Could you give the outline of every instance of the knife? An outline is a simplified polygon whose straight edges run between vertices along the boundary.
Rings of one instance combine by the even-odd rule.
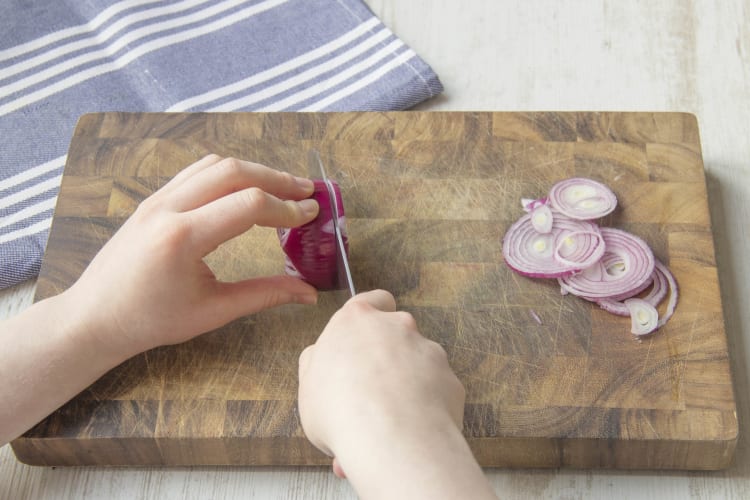
[[[327,175],[318,151],[312,150],[310,154],[311,159],[310,164],[311,172],[314,172],[314,176],[319,176],[325,184],[329,195],[333,214],[333,225],[336,244],[338,283],[339,286],[344,285],[343,289],[348,289],[349,295],[353,297],[356,293],[353,281],[345,245],[343,240],[342,229],[340,225],[340,216],[333,186]]]

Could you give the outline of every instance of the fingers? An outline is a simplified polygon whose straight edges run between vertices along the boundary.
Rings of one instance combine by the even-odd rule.
[[[222,159],[217,162],[215,157],[206,157],[182,172],[175,177],[176,187],[172,193],[170,203],[173,209],[180,211],[192,210],[231,194],[253,187],[258,188],[281,199],[299,200],[309,197],[313,192],[314,186],[312,180],[296,177],[288,173],[275,170],[259,164],[230,158]]]
[[[205,256],[226,241],[246,231],[256,224],[271,227],[297,227],[314,219],[319,208],[316,202],[309,198],[314,189],[313,182],[254,163],[215,155],[209,155],[184,169],[154,195],[154,206],[180,212],[188,217],[187,224],[191,229],[191,243]]]
[[[288,276],[271,276],[258,278],[232,283],[218,283],[218,292],[213,299],[215,303],[212,308],[217,314],[221,314],[227,321],[279,305],[291,303],[314,304],[317,300],[317,289],[299,279]]]
[[[392,294],[384,290],[374,290],[358,294],[349,300],[348,302],[364,302],[381,311],[388,312],[392,312],[396,311],[396,301]]]
[[[215,154],[210,154],[188,166],[175,175],[166,185],[161,188],[160,192],[164,194],[174,190],[188,179],[197,173],[209,167],[218,163],[224,159],[220,156]]]
[[[317,202],[311,199],[305,199],[300,201],[282,200],[257,187],[253,187],[228,195],[188,212],[193,230],[194,243],[204,255],[212,251],[221,244],[257,225],[268,227],[296,227],[311,221],[317,216],[319,208]]]

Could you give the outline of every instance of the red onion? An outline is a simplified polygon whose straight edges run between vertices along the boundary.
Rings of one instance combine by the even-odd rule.
[[[565,291],[594,301],[601,298],[609,298],[615,300],[622,300],[633,296],[647,287],[654,268],[654,257],[652,251],[644,241],[633,235],[621,230],[610,228],[600,228],[606,249],[601,259],[590,267],[575,275],[559,279],[561,286]]]
[[[638,336],[649,334],[663,326],[674,313],[678,297],[677,283],[669,269],[656,259],[647,244],[639,237],[618,229],[599,227],[591,221],[611,213],[618,203],[615,194],[601,183],[588,179],[574,178],[559,182],[552,187],[548,197],[522,199],[522,206],[526,214],[510,227],[503,239],[503,256],[508,266],[521,275],[542,278],[557,278],[563,295],[573,294],[596,303],[606,311],[631,318],[631,332]],[[657,307],[666,297],[668,291],[670,295],[665,312],[660,318]],[[536,313],[532,311],[532,317],[537,318]]]
[[[655,307],[664,299],[669,289],[669,287],[665,273],[671,274],[666,267],[657,260],[655,260],[655,267],[649,284],[651,288],[650,292],[642,298],[651,305]],[[596,303],[603,309],[611,313],[622,316],[629,316],[630,312],[626,305],[622,302],[608,298],[596,300]]]
[[[531,277],[552,278],[569,275],[591,265],[599,259],[604,251],[603,240],[596,225],[586,221],[578,221],[553,213],[551,231],[546,234],[537,232],[531,221],[533,212],[521,217],[508,231],[503,240],[503,254],[507,265],[522,275]]]
[[[591,220],[602,217],[612,212],[617,204],[617,199],[614,193],[606,186],[594,180],[583,178],[571,178],[559,182],[552,187],[549,194],[549,202],[552,208],[574,219]]]
[[[328,290],[340,288],[338,277],[335,233],[333,223],[333,210],[328,190],[324,180],[313,179],[315,188],[312,196],[318,203],[320,208],[318,216],[312,221],[302,226],[295,228],[278,228],[278,235],[282,248],[286,254],[285,267],[287,274],[303,279],[320,290]],[[336,182],[328,179],[334,190],[337,209],[340,215],[338,223],[342,230],[342,234],[345,247],[348,252],[348,241],[346,230],[343,204],[340,189]]]

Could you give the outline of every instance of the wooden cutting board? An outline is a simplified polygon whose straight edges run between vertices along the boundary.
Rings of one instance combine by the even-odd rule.
[[[359,290],[383,288],[393,291],[401,307],[413,313],[423,333],[442,344],[467,391],[464,432],[481,465],[524,467],[604,467],[658,469],[715,469],[727,466],[734,455],[738,429],[697,122],[692,115],[671,113],[459,113],[396,112],[325,114],[187,114],[105,113],[82,116],[73,137],[50,237],[38,284],[36,300],[59,293],[73,283],[97,251],[141,201],[187,165],[210,152],[252,160],[305,176],[309,149],[319,148],[330,173],[342,186],[349,228],[353,274]],[[296,407],[297,357],[317,336],[339,304],[331,293],[324,293],[317,306],[289,305],[244,318],[183,345],[155,349],[122,364],[12,444],[21,462],[44,465],[185,465],[241,464],[323,465],[330,461],[304,439]],[[580,175],[605,182],[616,192],[621,205],[604,223],[641,235],[674,273],[682,291],[675,316],[662,330],[639,342],[629,332],[629,319],[612,316],[578,297],[562,296],[554,281],[532,280],[514,275],[502,262],[500,238],[521,213],[520,198],[544,195],[557,180]],[[283,271],[283,257],[273,229],[254,229],[212,253],[208,262],[219,276],[228,280]]]

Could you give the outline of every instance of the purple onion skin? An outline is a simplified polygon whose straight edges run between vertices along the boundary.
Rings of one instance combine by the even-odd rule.
[[[339,274],[337,268],[336,242],[333,221],[333,212],[327,187],[324,181],[320,179],[313,179],[314,185],[314,191],[311,197],[317,201],[320,207],[318,216],[312,221],[302,226],[295,228],[281,228],[277,230],[282,248],[286,256],[285,261],[287,274],[303,279],[320,291],[344,288],[345,284],[339,283]],[[348,239],[345,231],[343,202],[339,186],[335,181],[329,180],[334,190],[335,200],[340,217],[339,222],[341,226],[344,245],[348,255]]]

